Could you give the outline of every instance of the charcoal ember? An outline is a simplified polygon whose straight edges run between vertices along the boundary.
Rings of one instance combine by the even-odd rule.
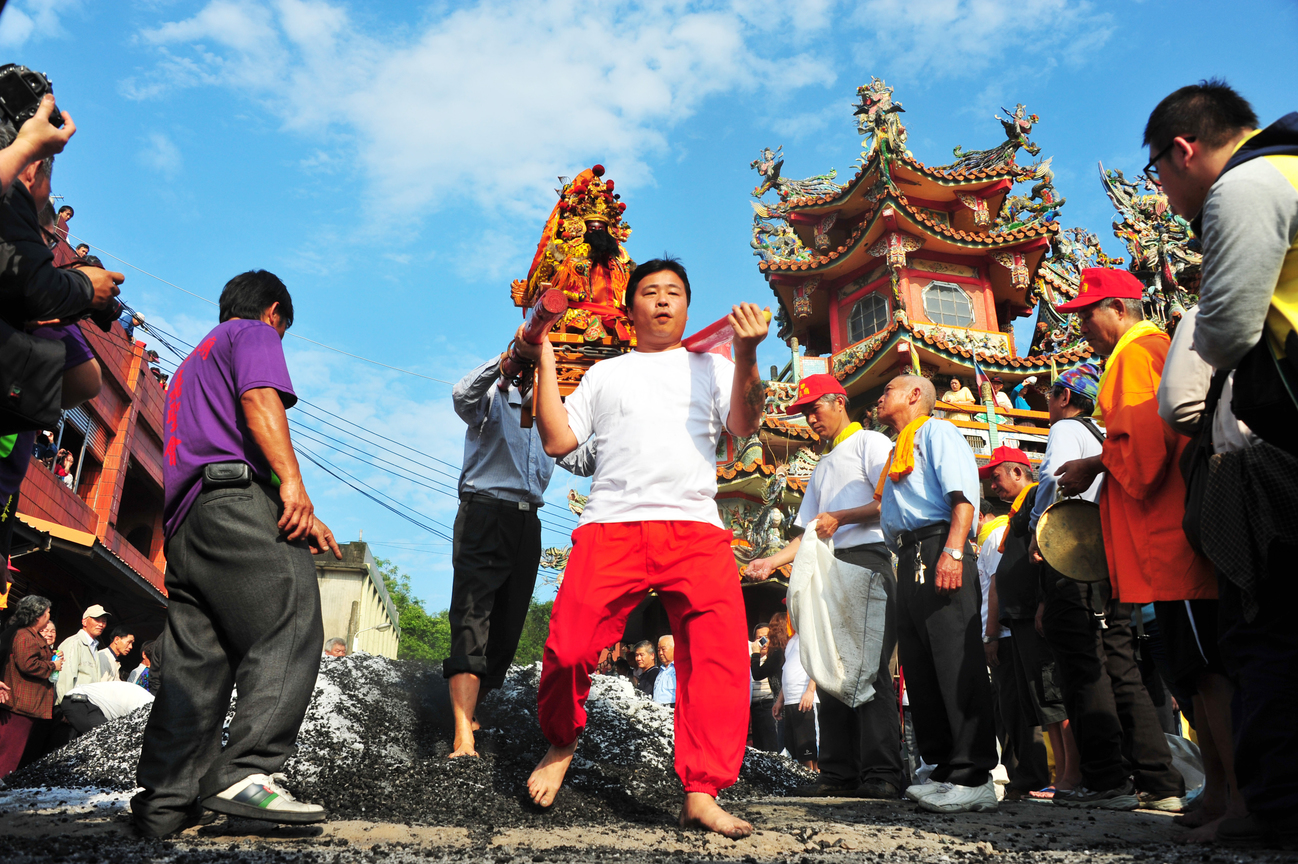
[[[449,695],[441,673],[425,665],[362,654],[324,659],[298,741],[298,749],[284,767],[289,786],[301,799],[324,804],[334,818],[489,828],[626,821],[674,823],[683,795],[673,767],[673,711],[644,698],[624,678],[596,675],[587,704],[588,721],[563,790],[550,810],[540,811],[528,799],[525,780],[548,746],[538,726],[536,702],[540,665],[512,668],[503,687],[489,694],[479,709],[478,758],[447,759],[451,737]],[[12,788],[89,787],[125,791],[135,788],[135,771],[149,708],[96,729],[5,780]],[[748,749],[738,783],[721,794],[722,802],[783,794],[815,777],[787,758]]]

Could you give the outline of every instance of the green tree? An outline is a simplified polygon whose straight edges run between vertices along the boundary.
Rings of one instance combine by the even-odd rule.
[[[418,660],[439,666],[450,653],[450,626],[448,609],[430,614],[425,608],[423,601],[413,596],[410,578],[388,559],[375,558],[387,591],[398,613],[401,632],[398,653],[398,658]],[[539,602],[533,598],[530,602],[519,644],[513,662],[522,665],[528,665],[541,660],[549,629],[549,624],[553,601]]]
[[[522,665],[529,665],[542,659],[545,642],[548,636],[551,611],[553,606],[553,600],[541,603],[533,598],[530,602],[522,633],[513,662]]]
[[[399,659],[412,659],[438,665],[450,654],[450,636],[449,613],[445,610],[431,614],[425,609],[423,601],[413,596],[409,575],[401,572],[395,564],[385,559],[375,558],[388,594],[398,614],[401,633],[398,652]]]

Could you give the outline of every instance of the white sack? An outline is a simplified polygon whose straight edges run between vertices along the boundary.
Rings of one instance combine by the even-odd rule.
[[[874,697],[874,682],[879,669],[887,610],[887,597],[882,574],[835,558],[832,541],[822,541],[816,534],[814,521],[806,527],[793,564],[787,595],[788,611],[794,628],[800,635],[800,659],[807,672],[820,688],[853,709]]]

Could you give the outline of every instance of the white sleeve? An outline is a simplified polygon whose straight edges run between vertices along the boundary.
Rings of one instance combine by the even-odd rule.
[[[734,374],[734,363],[721,355],[711,354],[710,357],[714,358],[712,365],[714,379],[713,384],[714,407],[720,420],[723,431],[728,427],[729,414],[731,405]]]
[[[870,431],[861,433],[867,437],[863,455],[863,464],[866,480],[872,493],[877,487],[879,478],[886,466],[892,449],[892,443],[884,435]]]
[[[598,397],[599,385],[599,376],[595,373],[598,363],[586,372],[575,391],[567,397],[564,404],[567,411],[569,427],[574,434],[578,442],[585,442],[593,432],[594,414],[595,414],[593,402]]]

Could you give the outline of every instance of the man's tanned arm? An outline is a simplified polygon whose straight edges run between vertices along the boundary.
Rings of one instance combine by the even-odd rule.
[[[544,451],[551,457],[560,458],[574,451],[580,443],[570,427],[568,415],[561,398],[557,381],[557,366],[552,345],[547,341],[539,345],[533,345],[522,340],[521,326],[516,336],[515,347],[519,353],[537,365],[535,410],[534,421],[541,438]]]
[[[756,360],[756,347],[768,334],[768,323],[763,312],[756,304],[744,303],[734,307],[728,321],[735,334],[733,343],[735,370],[732,385],[730,410],[726,426],[731,435],[742,438],[755,434],[759,427],[765,401],[765,387],[760,378]]]
[[[279,493],[284,508],[278,526],[291,542],[306,537],[314,553],[328,548],[341,560],[341,554],[331,531],[315,517],[313,505],[306,492],[290,436],[287,416],[279,391],[269,387],[249,389],[239,399],[249,431],[280,482]]]

